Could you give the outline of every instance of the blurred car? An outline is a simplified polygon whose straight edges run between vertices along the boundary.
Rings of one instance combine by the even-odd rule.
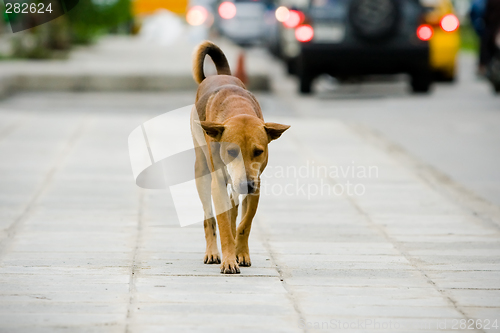
[[[487,72],[486,76],[491,83],[495,92],[500,94],[500,29],[495,33],[494,44],[494,48],[493,52],[492,57],[487,66]]]
[[[270,9],[270,1],[266,0],[232,0],[218,3],[217,13],[215,22],[217,30],[224,36],[228,38],[237,44],[244,46],[259,44],[264,43],[266,34],[269,28],[269,24],[267,18],[272,11]]]
[[[178,14],[185,14],[188,3],[188,0],[156,1],[158,0],[135,0],[131,2],[131,10],[134,17],[139,16],[139,17],[153,14],[158,10],[165,9],[171,12]]]
[[[266,17],[267,31],[264,37],[264,47],[274,56],[279,58],[281,54],[280,47],[280,41],[279,43],[281,23],[277,21],[275,16],[276,6],[270,6],[270,11]]]
[[[425,22],[431,26],[433,33],[432,37],[429,41],[430,47],[430,62],[434,77],[437,81],[454,81],[456,76],[456,61],[460,46],[459,21],[454,12],[453,6],[450,0],[420,0],[426,9]]]
[[[272,0],[273,4],[271,8],[274,11],[268,17],[268,30],[265,37],[265,46],[271,54],[280,59],[286,60],[286,54],[283,53],[282,46],[283,30],[285,29],[284,22],[289,15],[289,9],[294,10],[298,8],[307,8],[309,0]],[[282,17],[286,14],[286,18]]]
[[[311,0],[307,8],[300,10],[291,10],[281,18],[284,27],[280,40],[283,59],[288,62],[291,71],[298,75],[300,82],[299,92],[309,94],[314,78],[324,73],[341,78],[377,74],[391,74],[406,73],[410,75],[412,91],[421,93],[428,92],[432,83],[432,73],[429,56],[429,42],[433,33],[432,26],[425,22],[425,9],[418,0]]]

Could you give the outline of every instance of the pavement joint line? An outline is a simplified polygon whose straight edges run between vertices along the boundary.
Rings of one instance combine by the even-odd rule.
[[[494,291],[500,291],[500,288],[476,288],[458,287],[451,287],[446,289],[451,290],[477,290]]]
[[[148,137],[146,131],[144,127],[144,124],[141,124],[141,130],[146,144],[147,148],[151,163],[153,164],[155,163],[154,159],[150,145]]]
[[[143,275],[150,276],[155,276],[174,277],[218,277],[221,275],[213,274],[145,274]],[[247,277],[256,278],[275,278],[278,276],[272,275],[248,275],[242,274],[240,273],[230,278],[249,278]]]
[[[423,268],[421,268],[417,261],[413,259],[413,257],[404,250],[404,246],[398,241],[389,236],[389,235],[386,231],[384,226],[379,225],[372,220],[368,213],[361,208],[354,198],[343,194],[343,195],[367,222],[379,232],[387,241],[393,245],[395,249],[399,251],[402,256],[414,267],[416,271],[420,273],[424,277],[428,284],[434,288],[455,310],[463,316],[463,319],[472,320],[461,308],[456,300],[451,297],[446,290],[438,288],[436,284],[427,274]],[[292,132],[288,137],[297,148],[298,151],[302,151],[305,156],[317,161],[319,165],[325,165],[322,160],[316,157],[314,153],[310,152],[307,148],[302,145]],[[334,178],[328,177],[322,177],[334,184],[338,184]],[[480,330],[480,332],[487,333],[483,330]],[[363,139],[367,138],[362,137]]]
[[[76,143],[82,136],[89,121],[89,117],[85,116],[80,120],[80,123],[70,137],[67,143],[55,160],[55,162],[47,173],[41,184],[27,204],[22,213],[12,222],[8,228],[4,230],[3,234],[0,239],[0,263],[10,247],[15,236],[33,211],[38,201],[49,187],[61,164],[68,155]]]
[[[477,270],[473,269],[469,270],[461,269],[452,270],[430,269],[426,269],[426,271],[435,272],[496,272],[500,271],[500,269],[487,269]],[[143,274],[149,276],[217,276],[219,275],[205,274]],[[409,268],[388,268],[384,269],[382,268],[378,268],[379,270],[384,271],[412,271],[415,269]],[[276,277],[276,275],[269,275],[265,274],[253,275],[238,274],[238,276],[245,277]],[[366,269],[360,268],[355,268],[351,270],[362,271],[373,271],[373,269],[367,268]],[[34,267],[32,268],[41,267],[52,267],[50,266],[25,266],[28,267]],[[328,263],[334,264],[343,262],[338,262],[332,261]],[[106,266],[109,267],[124,267],[122,266]],[[356,262],[359,263],[372,263],[370,262]],[[3,273],[6,274],[19,274],[17,273]],[[104,266],[94,266],[97,267],[106,267]],[[31,274],[36,275],[36,272]]]
[[[346,126],[370,143],[378,148],[382,149],[392,157],[397,159],[398,162],[402,162],[404,166],[409,168],[423,181],[434,190],[444,195],[462,207],[466,207],[473,216],[477,217],[487,225],[500,231],[500,207],[479,196],[472,191],[461,185],[445,174],[432,166],[421,161],[399,145],[391,141],[381,133],[375,130],[362,125],[346,124]]]
[[[139,248],[142,237],[144,217],[145,203],[145,190],[140,187],[139,192],[137,222],[135,244],[133,251],[132,260],[130,268],[129,279],[129,298],[126,317],[125,333],[131,332],[130,327],[131,321],[133,320],[135,311],[135,307],[137,303],[136,295],[137,293],[137,289],[136,285],[137,277],[140,267],[137,267],[140,265],[139,258]]]
[[[278,273],[281,281],[282,285],[286,292],[286,294],[299,318],[298,318],[300,322],[306,322],[305,317],[303,314],[299,304],[291,287],[287,283],[285,278],[289,275],[284,272],[284,269],[279,266],[274,255],[270,244],[266,235],[265,227],[262,224],[259,218],[255,217],[254,222],[259,230],[261,241],[268,253],[272,264]],[[305,333],[309,332],[306,325],[302,330]]]

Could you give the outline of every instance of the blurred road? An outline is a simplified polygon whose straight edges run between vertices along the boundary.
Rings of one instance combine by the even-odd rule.
[[[296,86],[289,81],[278,81],[274,88],[280,92],[281,106],[290,112],[306,117],[331,118],[339,119],[354,126],[359,126],[382,135],[390,141],[402,147],[425,163],[429,164],[484,198],[500,206],[500,95],[495,96],[488,82],[475,76],[475,56],[468,53],[460,55],[459,78],[457,84],[436,84],[431,95],[415,96],[408,93],[405,78],[388,79],[384,82],[337,85],[322,79],[317,85],[318,94],[310,98],[289,100]]]
[[[459,63],[459,81],[455,84],[438,84],[430,96],[410,96],[404,78],[387,79],[383,82],[370,82],[339,85],[324,79],[317,83],[316,90],[320,92],[311,98],[300,98],[295,94],[296,88],[294,80],[284,75],[281,64],[273,60],[262,50],[253,50],[248,53],[246,64],[252,87],[260,90],[268,87],[268,77],[272,75],[275,94],[263,95],[273,107],[267,112],[340,119],[350,124],[380,133],[390,141],[403,147],[411,154],[436,168],[479,195],[500,206],[500,155],[497,148],[500,144],[500,98],[493,95],[487,82],[475,77],[475,57],[471,54],[462,54]],[[194,89],[195,85],[191,77],[191,65],[189,59],[194,44],[187,40],[181,40],[173,47],[167,48],[135,38],[107,37],[90,48],[77,49],[67,61],[53,61],[49,63],[14,61],[0,63],[0,72],[14,77],[11,84],[19,90],[94,91],[151,90],[161,91]],[[239,50],[226,41],[220,43],[234,68]],[[0,76],[0,96],[2,82]]]
[[[204,237],[202,224],[180,228],[169,191],[140,190],[133,182],[126,138],[135,127],[157,115],[193,103],[195,91],[155,93],[20,93],[0,102],[0,332],[322,332],[348,326],[350,333],[384,329],[395,332],[443,332],[466,323],[477,332],[495,332],[500,322],[500,211],[443,178],[427,162],[471,188],[455,176],[480,174],[470,183],[482,185],[481,180],[495,179],[492,194],[498,189],[493,168],[498,165],[498,116],[494,108],[499,99],[491,97],[485,84],[465,75],[457,87],[439,85],[431,96],[410,96],[400,82],[375,85],[336,86],[325,81],[319,83],[320,94],[310,97],[298,97],[293,82],[273,65],[274,93],[258,93],[267,120],[293,125],[277,142],[273,142],[260,205],[250,239],[251,265],[236,276],[220,275],[218,265],[203,265]],[[472,71],[472,63],[465,56],[462,67]]]

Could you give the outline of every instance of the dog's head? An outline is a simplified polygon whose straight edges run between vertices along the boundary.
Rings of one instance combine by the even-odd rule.
[[[218,123],[202,121],[201,125],[207,135],[215,141],[220,143],[220,157],[226,166],[231,179],[234,190],[240,194],[250,194],[256,192],[260,185],[260,175],[267,164],[268,158],[268,144],[272,141],[277,139],[291,126],[274,123],[267,123],[256,117],[248,115],[239,115],[229,118],[225,123]]]

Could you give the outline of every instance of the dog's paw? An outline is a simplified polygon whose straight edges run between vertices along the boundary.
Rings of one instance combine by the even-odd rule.
[[[219,253],[206,253],[204,257],[204,263],[207,264],[220,264],[221,262],[220,256]]]
[[[228,274],[239,274],[240,272],[240,270],[238,265],[236,261],[236,259],[224,259],[221,265],[221,273]]]
[[[251,266],[251,262],[249,253],[239,253],[236,257],[237,263],[238,261],[239,266],[245,267],[249,267]]]

